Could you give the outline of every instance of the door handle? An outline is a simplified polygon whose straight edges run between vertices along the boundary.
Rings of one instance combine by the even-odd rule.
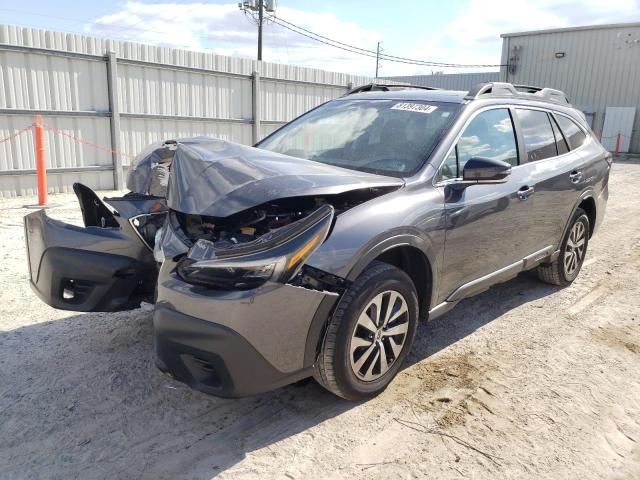
[[[535,191],[533,186],[524,186],[519,189],[517,193],[520,200],[526,201],[534,192]]]
[[[573,170],[569,175],[570,181],[575,184],[577,184],[581,182],[583,178],[583,175],[581,171]]]

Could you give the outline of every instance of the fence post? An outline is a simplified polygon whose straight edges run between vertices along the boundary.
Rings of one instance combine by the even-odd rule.
[[[616,140],[615,151],[616,154],[620,153],[620,149],[621,135],[619,132],[616,136]]]
[[[261,133],[261,123],[260,92],[260,75],[257,70],[252,72],[252,113],[253,121],[252,139],[254,146],[260,139]]]
[[[46,205],[47,201],[47,189],[46,166],[46,161],[44,139],[44,129],[42,123],[42,118],[40,114],[35,115],[34,132],[37,180],[38,200],[38,205]]]
[[[119,96],[117,80],[117,57],[114,51],[107,52],[107,80],[109,101],[110,113],[110,129],[113,169],[114,183],[114,189],[119,190],[124,188],[122,159],[120,155],[120,125]]]

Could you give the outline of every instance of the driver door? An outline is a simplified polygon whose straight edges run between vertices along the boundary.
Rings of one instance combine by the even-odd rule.
[[[529,255],[527,241],[527,219],[530,213],[530,203],[525,192],[530,188],[531,181],[525,169],[519,168],[519,149],[511,110],[505,107],[481,111],[466,125],[456,144],[442,165],[438,184],[443,190],[446,223],[443,274],[439,291],[439,302],[447,300],[452,301],[473,295],[487,288],[495,274],[503,280],[513,275],[509,267]],[[461,185],[462,172],[467,161],[474,156],[505,161],[513,166],[512,172],[505,183]],[[489,276],[488,282],[484,281],[484,276]]]

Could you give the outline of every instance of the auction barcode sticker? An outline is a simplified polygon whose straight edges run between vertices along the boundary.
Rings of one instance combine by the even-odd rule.
[[[403,103],[398,103],[392,106],[391,109],[398,110],[409,111],[421,113],[431,113],[437,109],[437,107],[432,105],[428,105],[419,103],[415,103],[401,102]]]

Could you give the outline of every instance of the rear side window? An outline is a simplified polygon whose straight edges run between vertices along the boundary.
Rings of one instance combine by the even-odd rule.
[[[468,125],[459,139],[457,144],[443,164],[441,174],[441,180],[461,177],[464,166],[471,157],[480,157],[501,160],[514,165],[518,163],[517,149],[512,120],[508,109],[501,108],[484,111],[476,116]]]
[[[522,109],[516,109],[516,113],[520,123],[528,161],[531,162],[557,156],[556,143],[552,127],[547,113],[543,111]]]
[[[551,117],[551,122],[556,142],[556,146],[558,155],[566,154],[569,150],[568,145],[555,120]]]
[[[575,149],[581,146],[586,140],[586,136],[577,124],[568,118],[562,115],[554,115],[561,129],[569,143],[571,149]]]

